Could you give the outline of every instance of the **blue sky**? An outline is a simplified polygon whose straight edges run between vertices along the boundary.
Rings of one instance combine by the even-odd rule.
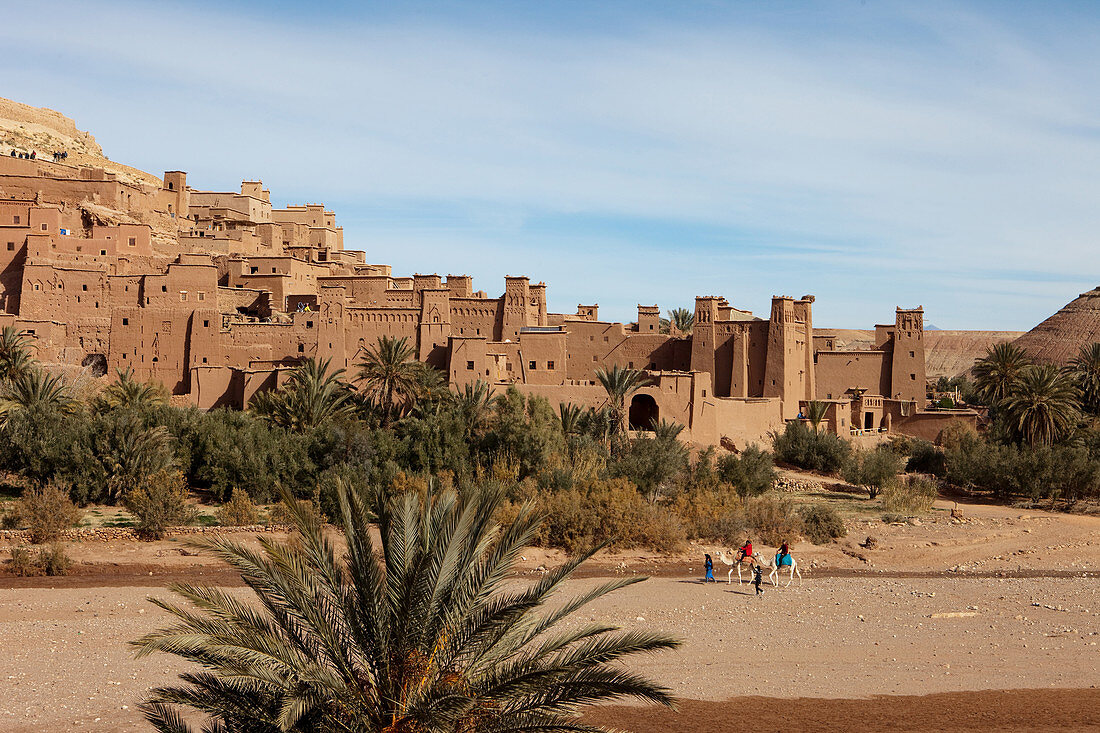
[[[603,317],[632,321],[637,303],[691,307],[696,294],[722,294],[739,307],[766,312],[771,294],[816,294],[815,322],[829,327],[864,327],[891,320],[894,307],[924,305],[928,321],[942,328],[1028,329],[1078,294],[1100,284],[1100,3],[931,2],[510,2],[414,3],[50,2],[7,2],[0,32],[0,96],[60,110],[95,135],[109,157],[156,173],[185,168],[195,188],[235,190],[242,178],[262,178],[278,204],[322,201],[335,209],[348,245],[403,272],[469,273],[491,296],[500,293],[506,273],[548,282],[551,310],[572,312],[577,303],[599,302]]]

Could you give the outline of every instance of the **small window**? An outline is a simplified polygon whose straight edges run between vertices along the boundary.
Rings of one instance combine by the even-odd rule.
[[[629,361],[628,364],[628,368],[633,369],[634,367],[634,363],[633,361]]]
[[[468,371],[470,371],[474,370],[475,366],[475,362],[473,361],[467,361],[466,363],[466,367]]]
[[[21,223],[20,221],[20,217],[19,215],[15,215],[14,217],[13,215],[13,223],[17,225]]]
[[[207,357],[203,357],[202,359],[202,363],[206,364],[208,360]]]
[[[910,375],[911,381],[915,381],[916,376],[915,373],[911,373]]]
[[[204,328],[208,328],[210,324],[209,320],[204,320],[203,322],[203,326]]]
[[[597,356],[595,355],[592,356],[592,361],[595,362],[599,361],[598,360]]]
[[[104,255],[103,256],[107,255],[107,251],[105,249],[101,249],[103,250],[100,250],[100,255]]]
[[[162,285],[162,292],[167,292],[167,288],[166,285]]]
[[[550,370],[554,370],[555,368],[555,362],[551,360],[547,362],[547,369]]]
[[[82,291],[86,291],[85,292],[89,289],[88,288],[87,284],[83,284],[82,287]]]
[[[45,223],[42,223],[41,226],[41,231],[47,231],[48,227],[49,226]]]
[[[187,295],[188,295],[187,291],[180,291],[179,296],[180,294],[180,301],[183,302],[187,300]]]
[[[276,267],[272,267],[271,270],[271,271],[273,274],[277,272]]]
[[[909,355],[911,358],[915,357],[915,351],[911,351],[910,350]]]
[[[128,245],[132,247],[136,246],[136,237],[129,237],[128,240]]]
[[[129,319],[124,317],[123,319],[122,317],[122,325],[126,326],[129,325]]]
[[[14,242],[7,242],[7,250],[10,251],[14,251],[15,247],[15,246]]]
[[[298,343],[297,348],[298,353],[304,353],[304,344]]]
[[[604,335],[603,340],[605,343],[609,341],[609,337]]]
[[[258,272],[258,267],[250,267],[250,274],[257,274]]]
[[[205,292],[201,291],[200,290],[197,294],[197,298],[200,302],[205,300]]]
[[[309,328],[313,328],[314,324],[315,323],[311,320],[306,322],[306,327]]]
[[[27,331],[28,335],[34,336],[36,333],[37,332],[33,329],[28,329]]]
[[[535,361],[529,361],[529,367],[528,365],[529,370],[533,370],[532,371],[537,369],[537,362]]]
[[[36,292],[37,291],[41,288],[40,287],[39,283],[34,283],[33,288]]]

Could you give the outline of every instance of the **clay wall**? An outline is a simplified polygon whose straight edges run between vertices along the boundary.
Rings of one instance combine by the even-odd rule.
[[[849,389],[862,389],[874,394],[883,395],[889,392],[889,354],[881,351],[835,351],[818,353],[816,367],[816,397],[823,399],[838,399],[843,397]]]

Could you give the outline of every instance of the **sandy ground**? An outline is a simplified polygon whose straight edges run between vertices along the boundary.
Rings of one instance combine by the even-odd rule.
[[[749,585],[703,584],[694,579],[654,578],[600,601],[575,619],[576,624],[599,618],[624,626],[668,630],[685,639],[681,650],[640,659],[638,669],[668,683],[678,697],[716,702],[747,695],[787,698],[863,698],[874,695],[910,695],[969,690],[1096,687],[1100,683],[1100,584],[1095,579],[915,578],[886,579],[868,577],[809,579],[800,587],[772,589],[755,598]],[[164,622],[164,615],[145,598],[166,593],[160,588],[10,589],[0,591],[0,731],[66,730],[127,731],[144,729],[133,707],[151,686],[172,682],[182,665],[169,655],[135,661],[126,643]],[[574,580],[566,592],[575,592],[595,581]]]
[[[665,630],[685,639],[680,651],[639,659],[640,670],[669,685],[684,702],[678,715],[620,707],[593,712],[593,721],[646,733],[676,726],[684,731],[737,730],[882,730],[1080,728],[1098,724],[1100,675],[1100,517],[1058,515],[993,506],[964,505],[962,524],[951,519],[944,504],[918,525],[887,525],[876,519],[849,523],[850,538],[823,548],[797,544],[794,551],[806,569],[804,582],[755,596],[750,585],[700,583],[703,545],[675,558],[629,552],[603,556],[567,592],[587,588],[592,576],[643,573],[655,576],[589,607],[574,623],[600,618],[623,626]],[[174,579],[228,585],[234,577],[209,558],[182,553],[179,541],[154,543],[85,543],[69,547],[79,564],[77,575],[61,578],[0,578],[0,731],[147,731],[133,707],[152,686],[173,682],[182,667],[175,658],[162,656],[136,661],[126,643],[164,622],[164,615],[146,599]],[[527,577],[559,558],[556,553],[532,549],[523,563]],[[955,697],[913,698],[992,690],[1015,691]],[[876,549],[857,545],[869,534],[879,539]],[[922,714],[931,706],[942,714],[933,720]]]

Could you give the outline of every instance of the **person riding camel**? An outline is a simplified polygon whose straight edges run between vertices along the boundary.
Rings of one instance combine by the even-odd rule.
[[[742,561],[747,558],[752,559],[753,553],[751,538],[747,538],[744,545],[739,549],[738,556],[738,562]]]
[[[789,556],[790,554],[788,541],[783,541],[783,542],[776,555],[776,566],[778,567],[786,564],[790,564]],[[784,561],[786,557],[786,563]]]

